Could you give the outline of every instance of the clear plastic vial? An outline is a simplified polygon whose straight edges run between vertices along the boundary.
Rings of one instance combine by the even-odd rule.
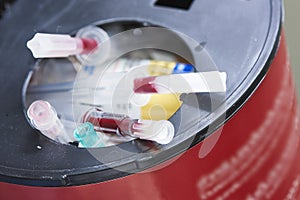
[[[56,141],[60,143],[64,143],[65,144],[72,141],[69,137],[64,128],[64,127],[59,119],[55,110],[47,101],[39,100],[33,102],[30,106],[27,111],[27,114],[33,127],[37,129],[43,134],[49,138]]]
[[[126,115],[120,114],[116,114],[104,112],[97,108],[92,108],[86,112],[82,119],[82,122],[88,122],[94,125],[94,129],[101,132],[105,133],[116,134],[125,137],[129,136],[135,138],[154,141],[160,144],[167,144],[173,139],[174,135],[174,126],[170,121],[166,120],[161,120],[157,121],[151,120],[140,120],[131,118]]]

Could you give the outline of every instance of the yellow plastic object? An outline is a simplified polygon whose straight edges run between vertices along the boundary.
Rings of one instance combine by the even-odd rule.
[[[152,76],[168,75],[172,73],[176,65],[176,62],[171,62],[161,61],[151,60],[147,69],[149,74]]]
[[[152,94],[149,103],[144,106],[141,107],[141,117],[142,119],[155,120],[166,120],[170,118],[181,106],[182,105],[182,101],[180,101],[180,94]]]
[[[179,99],[181,94],[175,93],[173,94],[152,94],[150,99],[148,103],[144,106],[141,107],[141,119],[156,120],[166,120],[170,118],[181,106],[183,102]],[[151,60],[147,69],[150,76],[156,76],[172,74],[174,67],[176,66],[176,62],[172,62],[158,61],[152,60],[152,62]]]

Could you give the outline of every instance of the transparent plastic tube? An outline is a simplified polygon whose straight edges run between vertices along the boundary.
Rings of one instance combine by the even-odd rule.
[[[48,102],[40,100],[38,100],[33,102],[30,106],[27,111],[27,114],[31,122],[31,124],[43,134],[49,138],[56,141],[60,143],[64,143],[65,144],[73,141],[69,137],[64,128],[64,127],[59,119],[55,110]]]
[[[152,121],[154,120],[143,120],[133,119],[125,115],[120,114],[116,114],[104,112],[97,108],[92,108],[84,114],[83,119],[82,117],[82,122],[88,122],[94,125],[94,129],[101,132],[105,133],[116,134],[120,136],[137,138],[154,141],[160,144],[167,144],[173,139],[174,135],[174,128],[172,123],[166,120]]]

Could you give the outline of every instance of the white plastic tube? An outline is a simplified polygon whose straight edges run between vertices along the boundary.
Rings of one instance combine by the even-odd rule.
[[[138,78],[134,80],[134,93],[155,93],[159,94],[176,93],[187,93],[210,92],[226,92],[226,72],[210,71],[212,72],[189,73],[181,74],[176,74],[164,76],[148,77],[142,78]]]
[[[74,38],[69,35],[58,34],[54,34],[36,33],[34,37],[29,41],[27,43],[27,47],[31,50],[34,57],[37,58],[61,57],[67,57],[71,55],[75,55],[84,52],[84,42],[82,39],[78,38]],[[94,42],[96,48],[96,42]]]

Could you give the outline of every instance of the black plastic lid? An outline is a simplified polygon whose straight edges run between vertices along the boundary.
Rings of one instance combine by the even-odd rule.
[[[175,156],[201,141],[229,119],[247,100],[263,79],[276,52],[279,39],[282,14],[281,0],[265,0],[255,1],[243,0],[235,1],[227,0],[221,1],[213,0],[207,1],[195,0],[186,5],[181,5],[180,2],[169,4],[162,1],[118,0],[96,1],[62,1],[43,0],[34,2],[27,0],[10,3],[2,13],[0,21],[0,77],[0,92],[1,96],[0,117],[1,127],[0,154],[1,158],[0,171],[0,181],[29,185],[46,186],[77,185],[99,182],[112,179],[134,173],[156,165]],[[25,44],[37,32],[62,33],[72,33],[82,27],[92,23],[103,24],[117,21],[130,21],[145,22],[180,32],[192,38],[204,47],[219,70],[227,73],[227,84],[226,101],[197,126],[185,129],[190,137],[177,137],[170,144],[163,146],[155,145],[148,149],[141,148],[137,142],[123,144],[117,147],[102,148],[90,150],[76,148],[75,146],[58,144],[40,136],[28,123],[24,111],[22,96],[24,94],[23,85],[35,62]],[[103,155],[105,164],[95,158],[92,154]],[[184,109],[189,109],[188,105],[184,105]],[[176,115],[172,120],[176,124]],[[197,48],[192,50],[199,51]]]

